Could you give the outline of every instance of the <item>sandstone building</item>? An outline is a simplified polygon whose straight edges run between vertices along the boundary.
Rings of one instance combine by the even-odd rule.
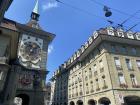
[[[58,68],[54,74],[52,78],[54,89],[52,101],[54,105],[140,105],[140,33],[138,32],[126,31],[120,28],[109,27],[105,28],[102,28],[94,32],[85,44],[72,55],[74,56],[71,57]]]

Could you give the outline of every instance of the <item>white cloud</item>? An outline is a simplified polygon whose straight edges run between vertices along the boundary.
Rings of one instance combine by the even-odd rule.
[[[53,50],[54,48],[51,44],[48,48],[48,54],[50,54]]]
[[[56,2],[49,2],[47,3],[42,5],[42,9],[45,11],[49,9],[55,8],[58,7],[58,3]]]

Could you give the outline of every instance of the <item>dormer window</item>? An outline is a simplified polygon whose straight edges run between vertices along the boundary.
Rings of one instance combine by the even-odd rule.
[[[98,37],[98,32],[96,30],[93,34],[94,39]]]
[[[129,31],[127,34],[127,37],[131,39],[134,39],[133,32]]]
[[[136,39],[139,40],[140,40],[140,33],[136,33]]]
[[[73,57],[71,57],[70,63],[74,62],[73,61]]]
[[[85,43],[85,48],[89,47],[88,46],[88,42]]]
[[[112,27],[108,27],[110,28],[107,28],[107,32],[109,36],[110,35],[114,36],[114,29]]]
[[[118,29],[117,32],[118,36],[120,37],[124,37],[124,33],[122,29]]]
[[[85,49],[84,45],[82,45],[81,49],[82,53],[83,53]]]
[[[77,57],[76,52],[73,57],[74,57],[74,61]]]
[[[93,40],[92,37],[89,37],[89,41],[88,39],[89,44],[91,44]]]

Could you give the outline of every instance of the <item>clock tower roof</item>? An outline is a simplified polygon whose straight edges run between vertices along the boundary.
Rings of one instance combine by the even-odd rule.
[[[39,0],[36,0],[35,6],[31,14],[31,18],[29,22],[28,21],[27,26],[29,26],[37,29],[41,29],[40,25],[39,27],[39,22],[38,24],[40,14],[39,13]]]

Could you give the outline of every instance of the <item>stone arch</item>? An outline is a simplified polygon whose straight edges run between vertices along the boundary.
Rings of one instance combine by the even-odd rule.
[[[75,105],[74,101],[72,101],[71,100],[70,105]]]
[[[88,100],[88,105],[96,105],[96,101],[92,99]]]
[[[19,94],[15,97],[14,102],[15,103],[19,105],[29,105],[30,99],[30,97],[26,94]]]
[[[124,99],[125,105],[140,105],[140,96],[138,96],[132,95],[134,96],[131,95],[129,96],[125,96]]]
[[[83,105],[83,101],[82,100],[78,100],[77,103],[77,105]]]
[[[98,103],[101,105],[111,105],[111,103],[110,99],[106,97],[103,97],[99,99]]]

